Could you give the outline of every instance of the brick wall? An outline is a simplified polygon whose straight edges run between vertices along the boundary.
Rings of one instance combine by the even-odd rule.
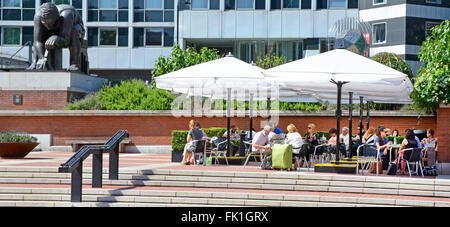
[[[438,154],[438,159],[443,162],[450,162],[450,106],[443,106],[437,110],[437,114],[436,121],[437,121],[436,136],[438,139],[438,147],[439,151]]]
[[[85,95],[82,93],[68,91],[48,90],[20,90],[14,91],[8,90],[0,91],[0,110],[63,110],[70,99],[79,99]],[[23,95],[23,104],[13,104],[13,95]]]
[[[64,145],[66,140],[73,139],[108,138],[120,129],[125,129],[129,131],[132,141],[137,145],[167,145],[171,143],[171,130],[186,130],[188,127],[188,122],[192,119],[199,121],[204,128],[215,127],[226,127],[226,117],[205,117],[201,118],[185,117],[176,118],[167,113],[163,114],[150,114],[145,112],[129,112],[111,111],[107,112],[97,111],[23,111],[19,112],[9,111],[0,111],[0,131],[16,130],[36,134],[52,134],[52,145]],[[370,116],[371,127],[375,127],[381,124],[392,129],[398,129],[403,136],[405,128],[415,128],[419,129],[436,128],[436,121],[434,116],[429,116],[418,119],[417,116]],[[332,127],[336,127],[336,120],[333,114],[315,114],[317,115],[299,113],[297,116],[280,116],[278,127],[285,131],[288,124],[292,123],[296,125],[300,132],[305,132],[307,124],[311,122],[316,123],[318,131],[327,131]],[[235,124],[241,129],[247,130],[249,126],[249,118],[235,117],[231,119],[231,124]],[[266,118],[259,117],[254,118],[253,125],[256,130],[260,130],[260,124]],[[353,117],[353,134],[356,134],[356,128],[359,123],[359,117]],[[348,126],[348,118],[344,116],[341,122],[341,127]],[[366,125],[364,117],[364,126]]]

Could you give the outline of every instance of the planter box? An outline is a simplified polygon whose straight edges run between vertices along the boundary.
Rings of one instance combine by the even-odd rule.
[[[171,161],[174,162],[181,162],[183,158],[183,151],[173,150],[172,149],[171,157]]]
[[[40,144],[38,143],[24,143],[14,142],[16,143],[10,142],[12,143],[0,143],[0,157],[5,158],[9,158],[13,157],[18,158],[23,158],[37,146]]]

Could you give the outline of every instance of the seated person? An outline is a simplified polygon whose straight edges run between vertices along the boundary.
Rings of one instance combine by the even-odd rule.
[[[230,128],[231,133],[230,134],[230,139],[233,140],[239,140],[240,138],[241,137],[237,134],[237,130],[239,130],[239,128],[237,126],[233,125],[231,125]],[[223,137],[227,138],[227,131],[223,134],[222,138]]]
[[[282,133],[283,133],[281,129],[277,128],[274,128],[273,131],[272,130],[269,134],[269,140],[271,141],[273,139],[279,139]]]
[[[298,154],[303,144],[304,144],[301,136],[297,131],[297,130],[294,124],[291,124],[287,126],[288,135],[287,133],[285,140],[285,144],[292,144],[293,148],[293,153]]]
[[[401,146],[399,150],[399,156],[397,160],[396,159],[396,164],[398,164],[398,159],[399,161],[402,157],[403,159],[404,151],[405,149],[414,148],[418,148],[418,144],[415,138],[414,138],[415,136],[413,130],[409,129],[406,132],[405,138],[402,142]],[[401,167],[401,174],[404,174],[406,163],[403,161],[402,160]]]
[[[329,131],[329,132],[331,136],[332,137],[328,140],[328,144],[331,145],[334,150],[335,151],[336,151],[337,139],[337,129],[333,128],[332,127]],[[342,143],[342,138],[340,138],[340,147],[339,151],[341,154],[345,154],[345,145],[346,144]]]
[[[426,157],[425,161],[427,166],[431,166],[435,164],[436,158],[436,154],[438,150],[438,146],[437,139],[434,135],[434,133],[435,133],[433,129],[427,129],[427,138],[425,138],[422,140],[422,144],[424,148],[423,151],[424,157]]]
[[[365,144],[373,144],[374,142],[374,140],[376,136],[375,129],[373,128],[369,128],[365,134],[364,135],[362,139],[362,143]]]
[[[287,126],[288,135],[287,133],[285,140],[285,144],[292,144],[293,148],[293,153],[294,155],[298,155],[302,157],[307,156],[308,162],[309,160],[309,156],[306,149],[306,152],[301,153],[302,145],[303,147],[304,143],[300,134],[298,133],[296,128],[294,124],[291,124]],[[297,168],[297,165],[294,165],[294,170],[298,169]],[[298,164],[302,164],[304,163],[300,163]],[[303,165],[298,165],[301,166]]]
[[[191,160],[193,155],[193,153],[196,149],[194,141],[203,139],[203,137],[206,137],[206,133],[202,130],[199,122],[195,122],[194,125],[194,129],[190,131],[189,132],[188,137],[188,141],[191,141],[192,143],[192,144],[188,149],[189,152],[186,152],[186,156],[187,156],[185,160]]]
[[[250,140],[250,131],[246,131],[246,135],[245,139],[248,140]],[[254,128],[252,128],[251,133],[252,133],[251,136],[252,134],[251,138],[253,139],[256,133]]]
[[[377,145],[377,150],[379,150],[380,154],[380,156],[387,156],[388,154],[388,150],[390,149],[391,145],[392,142],[388,140],[387,136],[386,135],[387,131],[385,127],[383,126],[379,126],[376,131],[376,137],[374,140],[376,147]]]
[[[415,140],[416,140],[418,144],[418,148],[422,148],[422,145],[420,139],[416,136],[415,135]],[[405,135],[408,130],[412,130],[414,133],[414,129],[406,129],[405,131]]]
[[[263,130],[255,134],[255,136],[252,141],[252,150],[253,152],[270,151],[271,145],[270,147],[269,140],[269,134],[271,131],[271,126],[267,125],[266,125]]]

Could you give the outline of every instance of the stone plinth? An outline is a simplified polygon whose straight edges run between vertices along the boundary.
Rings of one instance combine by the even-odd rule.
[[[0,109],[5,110],[51,110],[64,109],[67,103],[83,97],[87,94],[98,91],[107,81],[106,79],[78,73],[62,71],[44,72],[23,71],[21,72],[0,72]]]

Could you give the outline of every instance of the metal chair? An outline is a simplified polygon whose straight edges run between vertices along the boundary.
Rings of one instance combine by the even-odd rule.
[[[323,157],[326,155],[330,161],[331,159],[331,153],[327,151],[329,151],[330,145],[328,144],[321,144],[314,147],[313,157],[312,160],[313,160],[311,166],[315,166],[313,165],[316,164],[315,159],[316,161],[316,156],[319,160],[318,164],[319,163],[323,163],[325,162],[325,158]],[[320,149],[323,152],[319,152]]]
[[[266,151],[261,150],[253,151],[252,146],[253,148],[253,144],[249,141],[250,142],[245,142],[247,146],[248,144],[249,146],[249,148],[248,149],[246,161],[244,163],[243,168],[245,168],[246,164],[247,166],[249,160],[252,155],[260,155],[260,159],[261,163],[263,159],[264,158],[265,154]],[[256,162],[256,158],[255,156],[255,160]]]
[[[194,140],[192,141],[192,145],[190,146],[188,151],[193,153],[194,165],[196,165],[196,159],[195,157],[196,153],[197,153],[203,157],[203,163],[206,164],[206,140],[201,139],[203,140]]]
[[[295,159],[297,166],[297,170],[300,171],[300,158],[302,159],[306,166],[309,173],[309,171],[310,165],[308,165],[307,158],[307,156],[302,156],[301,158],[300,153],[303,146],[308,146],[308,144],[303,144],[302,147],[293,147],[293,151],[295,150],[299,150],[298,151],[297,153],[293,152],[293,157]],[[310,154],[305,154],[308,155]]]
[[[215,161],[214,162],[216,166],[219,162],[218,158],[220,157],[224,157],[227,165],[229,165],[227,157],[227,148],[221,149],[220,148],[222,144],[226,144],[228,140],[224,140],[219,143],[216,144],[216,147],[211,150],[210,157],[215,157]]]
[[[409,175],[411,176],[410,162],[416,164],[416,171],[418,170],[417,167],[419,167],[421,172],[422,177],[424,177],[422,165],[421,148],[409,148],[403,150],[403,157],[401,158],[399,158],[399,163],[401,163],[401,161],[405,161],[408,168]],[[417,164],[418,162],[418,166]]]
[[[359,166],[361,163],[361,172],[363,176],[364,170],[364,169],[368,169],[373,162],[377,162],[380,161],[381,163],[381,158],[380,153],[376,146],[377,145],[369,144],[363,144],[358,147],[357,152],[357,157],[356,174],[359,174]],[[376,175],[378,176],[379,166],[377,165]]]

